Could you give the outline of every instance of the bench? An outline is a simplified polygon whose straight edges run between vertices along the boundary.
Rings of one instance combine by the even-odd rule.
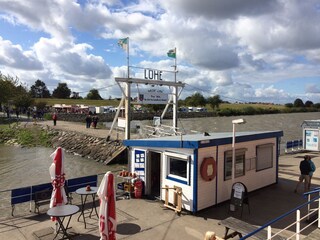
[[[46,189],[44,190],[35,192],[34,195],[35,213],[36,211],[39,215],[40,213],[40,206],[46,205],[50,203],[52,193],[52,189]]]
[[[224,239],[227,239],[232,238],[238,235],[240,239],[241,238],[246,235],[253,232],[259,228],[248,223],[238,219],[231,217],[229,217],[219,222],[219,225],[223,225],[225,228],[225,234]],[[251,238],[249,239],[257,239],[255,240],[267,239],[267,232],[266,230],[262,230],[249,237]],[[272,236],[272,240],[284,240],[287,239],[278,235],[277,235],[273,237]],[[229,233],[229,230],[231,230],[234,232]]]
[[[51,183],[46,183],[44,184],[43,184],[32,186],[32,199],[34,202],[35,207],[34,212],[40,213],[40,206],[46,205],[50,203],[50,202],[52,191],[53,188]]]

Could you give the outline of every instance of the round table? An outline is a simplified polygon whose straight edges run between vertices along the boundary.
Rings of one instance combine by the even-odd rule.
[[[70,238],[67,232],[68,227],[72,216],[78,212],[79,211],[79,207],[75,205],[61,205],[63,206],[58,206],[50,208],[47,212],[47,216],[48,215],[51,217],[55,217],[57,220],[59,224],[59,228],[57,229],[55,239],[58,234],[59,234],[61,228],[63,234],[62,239],[66,239],[64,238],[70,239]],[[64,219],[67,217],[69,217],[66,226],[63,225]]]
[[[97,212],[96,206],[95,199],[97,193],[98,187],[90,187],[90,192],[89,190],[88,192],[86,187],[84,187],[76,190],[76,193],[81,196],[81,213],[78,217],[78,222],[81,216],[83,216],[84,223],[86,229],[85,213],[84,215],[85,206],[87,199],[87,197],[91,195],[92,197],[92,204],[91,211],[89,216],[91,219],[91,216],[94,209],[95,211],[95,212],[98,218],[99,218],[99,216]]]

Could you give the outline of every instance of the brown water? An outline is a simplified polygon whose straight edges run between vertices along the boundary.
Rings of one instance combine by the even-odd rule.
[[[38,147],[36,148],[24,148],[12,146],[0,146],[0,191],[3,190],[33,185],[50,182],[49,168],[52,163],[50,156],[55,149]],[[112,165],[108,166],[102,163],[95,162],[94,160],[67,153],[66,152],[64,159],[65,172],[68,179],[83,176],[97,174],[103,174],[109,171],[118,171],[124,167],[120,165]]]
[[[243,118],[246,120],[246,124],[236,126],[236,131],[263,131],[282,130],[284,133],[281,143],[281,150],[283,153],[285,142],[289,140],[302,139],[302,130],[301,125],[304,120],[320,119],[320,113],[295,113],[291,114],[282,114],[262,115],[248,116],[226,117],[201,118],[185,119],[179,120],[178,125],[180,129],[189,132],[193,130],[201,132],[232,132],[232,125],[231,121],[234,119]],[[9,146],[0,146],[0,190],[33,185],[48,182],[50,182],[48,169],[52,162],[50,155],[54,150],[49,148],[24,148]],[[73,178],[88,175],[104,173],[107,171],[116,171],[121,170],[124,166],[114,165],[107,166],[102,163],[98,163],[91,159],[84,158],[66,153],[65,158],[65,170],[67,178]],[[149,121],[143,121],[141,125],[150,125]],[[171,125],[170,121],[166,120],[163,124]]]

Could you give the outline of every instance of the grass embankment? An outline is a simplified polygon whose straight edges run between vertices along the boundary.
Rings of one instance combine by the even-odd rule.
[[[118,106],[120,101],[116,100],[96,100],[78,99],[65,99],[47,98],[37,98],[36,97],[35,102],[46,102],[48,106],[52,106],[55,104],[77,105],[98,106]]]
[[[0,144],[6,143],[13,144],[18,144],[22,146],[32,147],[37,146],[51,147],[52,146],[51,141],[53,135],[49,133],[43,129],[37,126],[32,125],[32,126],[25,127],[19,123],[11,123],[9,124],[1,124],[0,127]]]

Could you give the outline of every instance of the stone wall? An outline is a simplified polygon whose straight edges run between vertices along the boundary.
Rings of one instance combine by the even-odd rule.
[[[127,163],[127,149],[123,146],[121,141],[108,141],[107,142],[105,138],[101,138],[90,136],[76,132],[58,130],[47,127],[47,131],[53,135],[52,142],[53,147],[55,148],[59,146],[63,148],[68,152],[92,159],[94,161],[98,162],[102,162],[106,164],[111,163],[118,163],[122,164]]]
[[[76,122],[85,122],[85,119],[86,115],[84,114],[63,113],[59,113],[58,116],[59,120],[69,121]],[[188,118],[209,117],[214,117],[216,113],[212,112],[189,112],[187,113],[181,112],[178,113],[178,118]],[[156,113],[142,113],[134,112],[136,113],[132,113],[132,120],[153,120],[154,115],[155,116],[161,116],[162,112]],[[115,116],[115,113],[107,113],[103,114],[98,114],[99,122],[112,122]],[[172,113],[168,113],[165,115],[165,119],[172,119]],[[121,118],[121,113],[120,116]]]

